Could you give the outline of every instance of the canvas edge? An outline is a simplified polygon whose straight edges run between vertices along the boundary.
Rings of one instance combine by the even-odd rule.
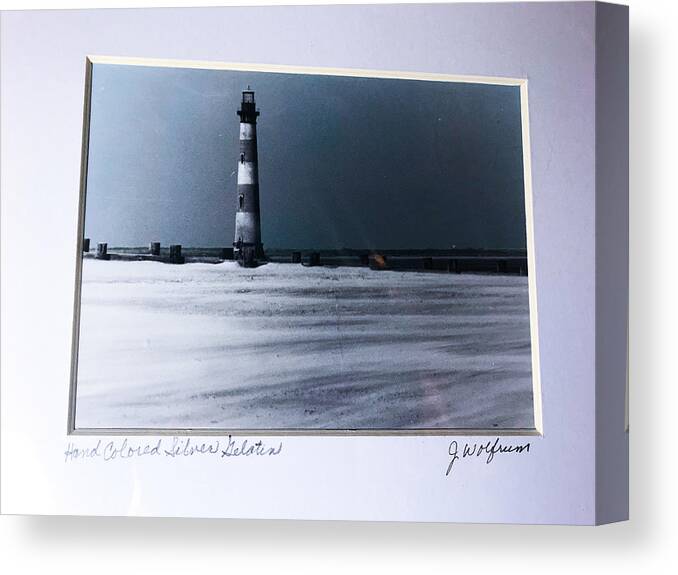
[[[629,272],[629,10],[627,6],[595,2],[595,107],[596,111],[595,142],[596,179],[595,184],[595,342],[596,376],[595,399],[595,525],[624,521],[629,518],[629,441],[627,423],[627,364]]]

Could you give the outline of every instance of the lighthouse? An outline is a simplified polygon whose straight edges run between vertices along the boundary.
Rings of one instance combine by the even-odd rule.
[[[261,240],[260,208],[259,199],[258,166],[256,124],[259,113],[256,109],[254,92],[249,88],[242,92],[241,108],[236,112],[240,119],[239,154],[237,174],[237,207],[235,224],[234,251],[234,257],[242,266],[252,267],[265,257]]]

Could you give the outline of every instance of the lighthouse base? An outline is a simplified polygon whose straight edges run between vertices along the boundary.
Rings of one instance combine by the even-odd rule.
[[[248,244],[234,244],[234,258],[242,267],[256,267],[265,261],[265,255],[262,244]]]

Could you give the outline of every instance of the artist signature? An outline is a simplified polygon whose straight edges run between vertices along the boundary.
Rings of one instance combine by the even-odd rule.
[[[463,459],[470,458],[484,458],[486,464],[490,464],[498,454],[516,454],[529,453],[530,449],[530,442],[517,445],[505,445],[501,443],[500,438],[478,443],[465,443],[460,452],[459,443],[455,440],[449,444],[448,453],[450,458],[444,475],[449,476],[457,462]]]

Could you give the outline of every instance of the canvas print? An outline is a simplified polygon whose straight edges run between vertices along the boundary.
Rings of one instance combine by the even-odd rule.
[[[535,427],[535,380],[528,261],[529,197],[526,185],[525,94],[519,83],[488,80],[372,76],[360,74],[126,63],[94,60],[89,68],[86,103],[81,227],[71,415],[73,429],[324,431],[529,430]]]

